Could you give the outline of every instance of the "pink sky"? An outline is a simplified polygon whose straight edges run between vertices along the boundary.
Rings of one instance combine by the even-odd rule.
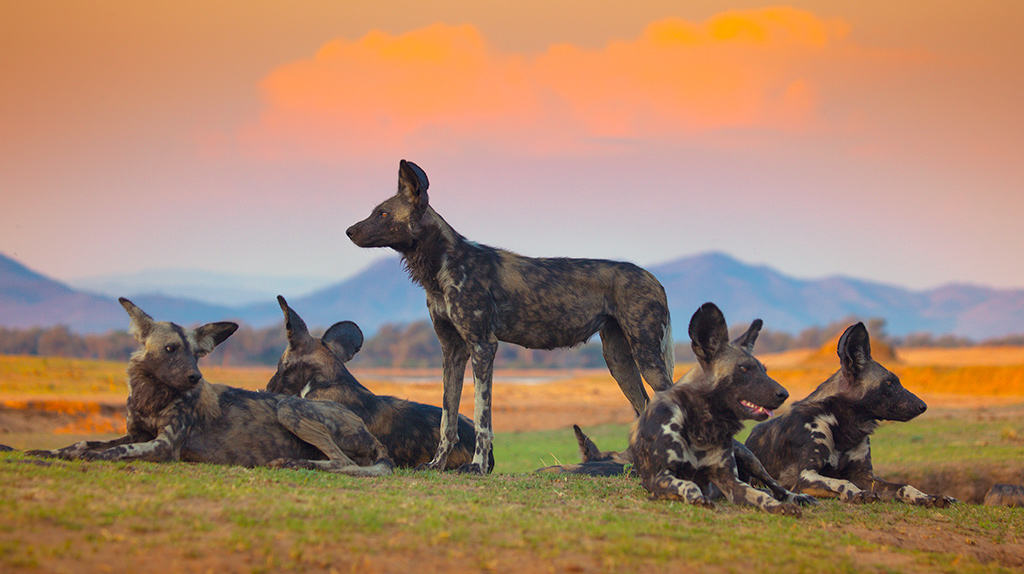
[[[639,1],[606,7],[590,2],[384,2],[345,7],[336,2],[70,2],[6,1],[0,31],[4,89],[0,90],[0,251],[59,280],[164,267],[342,279],[387,253],[353,246],[342,232],[393,192],[399,158],[416,161],[431,178],[431,203],[454,227],[471,239],[528,254],[626,259],[645,265],[712,249],[804,278],[840,274],[918,288],[958,281],[1024,289],[1020,221],[1024,204],[1024,55],[1019,45],[1024,5],[1014,0],[963,3],[810,1],[791,4]]]

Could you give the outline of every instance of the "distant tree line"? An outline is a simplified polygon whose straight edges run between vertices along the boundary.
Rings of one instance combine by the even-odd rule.
[[[124,361],[139,347],[133,337],[124,331],[114,331],[104,334],[77,334],[62,326],[45,328],[17,329],[0,328],[0,354],[72,357]],[[368,340],[350,364],[354,367],[398,367],[421,368],[442,366],[440,346],[429,320],[405,324],[386,324]],[[220,365],[274,365],[287,345],[284,329],[279,326],[256,329],[244,325],[203,362]],[[509,344],[499,344],[495,365],[499,368],[600,368],[604,366],[600,340],[596,334],[590,342],[570,349],[532,350]],[[885,334],[885,320],[871,319],[865,322],[873,339],[886,342],[898,347],[964,347],[978,344],[1024,346],[1024,334],[985,340],[977,342],[961,337],[915,332],[899,338]],[[774,353],[794,349],[819,348],[857,319],[849,318],[819,327],[806,328],[795,335],[780,331],[765,330],[760,333],[756,346],[758,353]],[[681,363],[694,361],[686,334],[677,327],[675,338],[676,362]],[[747,325],[737,325],[731,333],[733,339],[746,330]]]

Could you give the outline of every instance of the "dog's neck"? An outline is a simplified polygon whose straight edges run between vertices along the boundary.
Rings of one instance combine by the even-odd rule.
[[[157,380],[140,362],[130,361],[127,371],[128,377],[129,395],[127,401],[127,408],[140,416],[147,417],[158,414],[174,401],[182,396],[184,392],[166,385]]]
[[[394,248],[400,253],[411,278],[429,292],[441,291],[438,277],[447,262],[460,247],[469,243],[458,233],[438,214],[429,206],[419,222],[420,229],[414,240],[409,245]]]
[[[707,386],[692,383],[688,385],[676,385],[679,396],[680,402],[687,411],[687,420],[695,420],[697,424],[685,425],[687,434],[697,445],[720,446],[731,445],[733,438],[743,427],[742,421],[738,418],[733,410],[728,408],[719,401],[719,397]]]
[[[833,440],[838,449],[845,450],[859,446],[877,427],[880,422],[876,418],[857,406],[857,402],[842,394],[838,394],[824,397],[816,401],[805,403],[810,407],[833,416],[837,423],[833,433]]]

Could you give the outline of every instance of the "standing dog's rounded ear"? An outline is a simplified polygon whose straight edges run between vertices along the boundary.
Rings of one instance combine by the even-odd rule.
[[[144,343],[146,339],[149,335],[155,322],[150,316],[126,298],[120,297],[119,302],[129,315],[130,319],[129,333],[134,336],[139,343]]]
[[[333,324],[323,335],[322,339],[343,362],[347,362],[360,350],[364,340],[363,335],[357,324],[351,321],[344,321]]]
[[[869,335],[866,328],[862,322],[858,323],[847,328],[841,336],[838,343],[837,352],[840,359],[842,373],[845,379],[852,384],[856,382],[860,374],[872,359],[871,354]]]
[[[429,185],[429,181],[424,171],[417,164],[402,159],[400,163],[398,187],[398,193],[404,195],[414,206],[420,210],[425,210],[429,202],[427,191]]]
[[[201,357],[206,355],[213,351],[215,347],[224,341],[238,329],[238,324],[231,322],[217,322],[204,325],[198,328],[193,331],[197,346],[197,356]]]
[[[693,351],[703,369],[708,370],[711,362],[721,349],[728,344],[728,330],[724,316],[718,307],[710,301],[700,307],[694,314],[691,319],[688,330]]]
[[[736,345],[740,347],[749,354],[752,354],[755,342],[760,331],[763,325],[763,321],[758,318],[753,321],[747,331],[733,342]]]
[[[285,318],[285,326],[289,347],[293,349],[296,349],[312,341],[312,338],[305,323],[302,319],[287,303],[283,296],[278,295],[277,299]]]

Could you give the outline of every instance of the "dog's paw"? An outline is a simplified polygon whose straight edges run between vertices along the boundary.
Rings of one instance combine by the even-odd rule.
[[[422,463],[416,466],[414,470],[421,471],[436,471],[443,470],[432,462],[427,463]]]
[[[689,501],[692,505],[702,507],[713,511],[716,507],[712,500],[709,497],[701,495]]]
[[[290,459],[282,458],[277,458],[267,463],[267,467],[272,468],[278,469],[282,468],[286,468],[286,466]]]
[[[456,471],[461,474],[469,474],[482,475],[486,474],[480,464],[472,463],[466,463],[457,468]]]
[[[953,504],[959,502],[957,499],[950,497],[938,495],[928,495],[914,502],[914,504],[935,508],[948,508]]]
[[[764,510],[770,513],[798,518],[802,516],[802,511],[796,504],[786,503],[782,503],[765,507]]]
[[[878,493],[870,491],[863,490],[861,491],[853,492],[849,491],[845,492],[842,501],[855,504],[863,504],[879,502],[881,499]]]

